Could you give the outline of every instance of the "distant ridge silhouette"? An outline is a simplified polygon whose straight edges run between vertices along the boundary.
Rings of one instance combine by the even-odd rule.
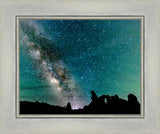
[[[92,100],[90,104],[86,106],[85,105],[83,109],[77,109],[73,110],[69,101],[66,107],[65,107],[50,105],[46,103],[41,103],[37,101],[35,102],[20,101],[20,114],[140,114],[140,105],[135,95],[131,94],[128,95],[128,100],[121,99],[118,95],[112,96],[107,95],[103,95],[99,97],[97,97],[96,93],[93,91],[91,91],[92,96],[91,97]]]

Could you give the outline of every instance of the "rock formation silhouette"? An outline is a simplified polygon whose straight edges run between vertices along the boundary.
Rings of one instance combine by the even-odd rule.
[[[90,104],[86,106],[82,109],[73,110],[69,101],[66,107],[65,107],[50,105],[46,103],[41,103],[37,101],[35,102],[20,101],[20,114],[140,114],[140,105],[135,95],[131,94],[128,95],[128,100],[125,100],[121,98],[120,99],[118,95],[113,96],[105,95],[98,97],[94,91],[91,91],[92,97],[91,95],[91,100],[92,100]]]

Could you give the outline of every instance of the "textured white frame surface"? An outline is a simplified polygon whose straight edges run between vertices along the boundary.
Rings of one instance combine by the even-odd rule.
[[[160,107],[159,109],[160,101],[160,70],[159,72],[160,64],[160,59],[159,61],[160,53],[160,38],[160,23],[159,25],[160,17],[160,2],[157,0],[145,0],[141,1],[137,0],[132,1],[128,0],[115,0],[111,1],[107,0],[106,1],[96,0],[91,1],[89,0],[76,1],[72,0],[44,0],[46,1],[38,0],[35,1],[31,0],[26,1],[14,0],[16,1],[8,0],[0,0],[0,64],[0,126],[0,134],[71,134],[81,133],[86,134],[92,133],[93,134],[101,133],[103,134],[107,133],[118,134],[129,134],[127,133],[135,134],[159,134],[160,130]],[[19,15],[82,15],[104,16],[111,15],[111,16],[118,15],[136,15],[145,17],[145,73],[145,118],[104,118],[93,119],[85,118],[75,118],[77,119],[69,118],[16,118],[15,99],[16,92],[15,91],[15,78],[16,72],[15,57],[16,59],[15,50],[15,38],[16,40],[15,31],[15,17]]]

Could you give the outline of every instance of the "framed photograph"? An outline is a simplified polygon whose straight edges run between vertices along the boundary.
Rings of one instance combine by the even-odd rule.
[[[17,117],[95,117],[143,117],[143,87],[144,83],[143,78],[143,69],[144,23],[144,16],[39,16],[16,16],[17,50]]]
[[[31,0],[25,1],[20,1],[0,0],[0,100],[0,134],[98,134],[111,134],[159,134],[160,130],[160,81],[160,65],[159,58],[160,42],[159,38],[160,34],[159,16],[160,8],[160,2],[157,0],[150,1],[146,0],[140,1],[137,0],[133,1],[124,0],[112,1],[100,1],[96,0],[92,1],[57,0],[35,1]]]

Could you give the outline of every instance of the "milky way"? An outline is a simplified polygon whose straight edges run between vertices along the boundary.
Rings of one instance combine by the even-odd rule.
[[[70,74],[70,73],[60,59],[60,54],[56,48],[55,49],[54,43],[43,37],[39,35],[39,34],[35,31],[39,29],[37,25],[33,23],[30,23],[30,21],[21,21],[21,29],[24,35],[22,39],[23,43],[27,46],[24,46],[27,50],[31,60],[34,60],[41,70],[44,78],[46,78],[48,81],[53,90],[54,94],[59,97],[58,98],[59,104],[66,104],[67,102],[71,102],[73,107],[80,107],[84,105],[83,103],[84,99],[83,101],[79,96],[80,89],[76,84]]]
[[[36,100],[49,103],[51,104],[64,106],[70,101],[73,108],[77,108],[82,107],[90,102],[90,91],[93,90],[99,95],[106,94],[113,95],[117,94],[124,99],[129,93],[135,94],[139,100],[140,96],[140,20],[20,20],[19,30],[20,38],[20,100],[36,101]]]

